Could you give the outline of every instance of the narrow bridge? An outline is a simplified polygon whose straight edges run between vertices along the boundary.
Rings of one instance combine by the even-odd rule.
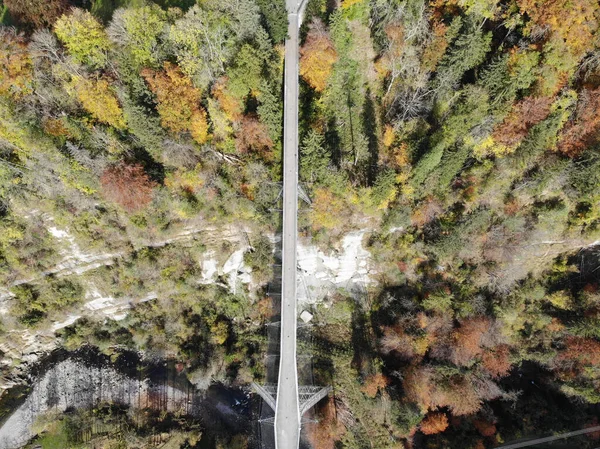
[[[297,356],[297,226],[298,200],[298,100],[299,95],[298,74],[299,46],[299,29],[307,0],[287,0],[288,22],[288,37],[285,44],[284,105],[283,197],[282,270],[279,371],[277,385],[254,385],[255,390],[275,412],[274,423],[276,449],[298,449],[299,444],[302,415],[329,393],[330,389],[310,386],[299,386],[298,381]]]

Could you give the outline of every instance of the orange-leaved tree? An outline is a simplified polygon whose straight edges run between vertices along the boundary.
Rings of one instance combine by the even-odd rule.
[[[236,121],[240,119],[243,111],[243,106],[242,102],[230,93],[227,88],[229,80],[227,77],[221,77],[213,84],[211,92],[212,92],[212,97],[217,100],[220,106],[230,121]]]
[[[399,326],[395,327],[383,327],[383,335],[379,342],[381,351],[385,354],[393,353],[396,356],[405,360],[409,360],[416,356],[416,352],[414,346],[414,337],[405,333],[403,329]]]
[[[389,379],[384,375],[380,373],[376,373],[376,374],[368,376],[365,380],[364,385],[361,387],[361,391],[367,396],[371,398],[375,398],[379,392],[384,390],[389,384]]]
[[[494,130],[493,135],[494,140],[500,144],[506,146],[512,150],[524,139],[531,128],[546,118],[550,112],[552,101],[552,97],[528,97],[514,104],[511,111],[500,125]]]
[[[525,28],[525,32],[535,40],[543,41],[543,62],[538,80],[538,90],[547,94],[556,93],[566,84],[580,63],[581,58],[588,52],[590,43],[594,40],[598,27],[598,19],[599,5],[597,0],[516,0],[522,15],[531,19]]]
[[[319,411],[319,421],[315,424],[309,424],[307,427],[307,436],[313,447],[321,449],[334,449],[336,441],[338,441],[345,432],[347,430],[342,423],[337,420],[335,403],[333,398],[330,398]]]
[[[314,231],[325,230],[333,230],[341,228],[348,217],[350,212],[345,200],[330,189],[325,187],[315,189],[314,194],[313,205],[310,212],[310,218],[312,227]]]
[[[205,143],[208,138],[208,124],[205,110],[200,106],[201,90],[193,86],[191,80],[183,74],[179,67],[166,61],[163,71],[158,72],[150,69],[143,69],[142,75],[155,95],[157,102],[157,110],[161,119],[162,126],[174,133],[191,132],[193,138],[200,144]]]
[[[392,22],[386,26],[384,30],[387,38],[386,48],[376,64],[376,68],[381,75],[389,78],[390,89],[396,79],[400,74],[402,65],[402,57],[404,50],[404,44],[405,38],[403,26],[398,22]]]
[[[446,35],[449,27],[442,22],[435,20],[432,26],[432,35],[429,42],[423,51],[422,62],[423,69],[427,71],[435,71],[438,64],[446,52],[449,44]]]
[[[516,0],[520,10],[532,19],[533,24],[542,27],[547,27],[559,37],[575,57],[579,57],[588,50],[589,44],[592,40],[593,34],[598,27],[596,16],[599,8],[597,0]],[[530,23],[528,32],[533,30]]]
[[[447,429],[449,423],[447,417],[445,413],[437,412],[429,413],[421,423],[420,428],[421,432],[426,435],[430,435],[440,433]]]
[[[69,7],[69,0],[4,0],[3,2],[13,18],[19,23],[31,25],[36,28],[47,27],[51,26],[62,14],[66,12]]]
[[[242,118],[239,131],[236,134],[236,150],[240,153],[253,153],[257,154],[265,159],[270,159],[272,155],[271,155],[270,151],[273,146],[273,142],[269,136],[267,127],[259,121],[258,117],[251,115],[247,115]]]
[[[417,405],[423,413],[437,408],[448,407],[453,415],[459,416],[473,414],[480,409],[483,400],[496,398],[499,394],[492,384],[481,383],[479,379],[470,375],[456,375],[449,378],[437,372],[434,366],[417,366],[413,365],[405,372],[403,384],[407,399]]]
[[[475,317],[462,320],[460,327],[454,331],[452,335],[453,339],[451,361],[459,366],[469,364],[474,358],[482,355],[484,350],[482,346],[482,338],[486,332],[490,329],[492,323],[490,319],[486,317]]]
[[[510,348],[506,345],[500,345],[492,350],[487,350],[482,357],[482,364],[484,369],[494,378],[500,378],[506,376],[509,372],[512,366],[512,363],[510,359]]]

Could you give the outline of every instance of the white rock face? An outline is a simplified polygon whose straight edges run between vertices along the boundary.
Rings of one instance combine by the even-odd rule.
[[[244,264],[244,254],[250,248],[245,244],[233,252],[229,256],[222,265],[218,262],[217,254],[211,250],[204,253],[203,257],[199,262],[202,269],[202,278],[200,283],[205,284],[211,284],[215,283],[218,277],[224,277],[227,282],[227,286],[232,293],[237,293],[240,288],[240,284],[248,285],[252,283],[251,268]]]
[[[69,314],[65,320],[63,321],[53,323],[52,327],[52,331],[55,332],[61,329],[69,326],[79,319],[82,315],[77,315]]]
[[[175,410],[183,406],[188,397],[181,392],[165,385],[161,386],[151,385],[146,381],[132,380],[109,368],[90,367],[72,360],[67,360],[56,365],[38,381],[24,404],[16,410],[0,429],[0,449],[9,449],[21,447],[32,437],[31,426],[37,416],[51,409],[63,412],[68,406],[87,407],[101,400],[146,407],[153,397],[168,397],[168,410]],[[364,248],[363,242],[367,229],[347,234],[336,251],[324,252],[312,244],[298,243],[298,293],[300,305],[320,302],[327,294],[341,288],[349,290],[360,289],[373,282],[370,253]],[[67,314],[44,332],[24,330],[19,333],[21,358],[32,363],[42,354],[55,346],[54,332],[73,323],[82,316],[91,315],[123,319],[132,305],[154,299],[156,295],[153,291],[143,298],[117,298],[101,293],[93,283],[86,283],[86,293],[83,305]],[[252,284],[252,270],[244,264],[244,253],[250,249],[246,240],[239,238],[240,233],[233,232],[222,237],[232,244],[228,253],[220,254],[214,249],[207,250],[198,262],[202,270],[201,283],[216,283],[219,277],[223,278],[232,292],[236,292],[242,284],[247,285],[251,293],[259,286]],[[105,264],[118,255],[91,256],[83,254],[67,231],[50,228],[52,235],[67,242],[70,252],[65,254],[65,261],[60,268],[71,274],[89,269],[89,262]],[[301,320],[307,323],[314,317],[305,309],[300,315]],[[12,349],[6,342],[0,342],[0,349],[6,352]],[[10,367],[10,359],[0,361],[6,367]],[[10,385],[2,385],[5,390]]]
[[[32,426],[38,416],[50,410],[61,412],[69,407],[82,408],[90,407],[101,401],[112,402],[142,408],[158,408],[173,411],[183,410],[190,413],[188,392],[184,392],[164,384],[154,384],[147,380],[130,379],[112,368],[87,366],[80,362],[70,359],[57,364],[38,380],[26,400],[8,419],[0,429],[0,449],[14,449],[22,447],[33,437]],[[153,403],[159,398],[160,404]]]
[[[347,234],[342,241],[340,250],[331,252],[327,254],[312,245],[298,244],[298,264],[299,270],[298,279],[299,283],[298,294],[300,302],[317,303],[328,293],[338,288],[345,288],[349,290],[356,288],[362,288],[366,285],[374,282],[371,276],[374,272],[370,268],[371,255],[363,246],[363,239],[368,230],[363,230]]]
[[[85,297],[81,304],[64,311],[45,327],[31,330],[20,328],[10,329],[0,341],[0,349],[5,355],[0,361],[0,395],[15,384],[14,374],[27,368],[22,362],[34,363],[39,357],[50,352],[57,347],[56,331],[68,326],[82,317],[110,318],[120,320],[126,317],[129,310],[137,304],[158,298],[155,292],[150,292],[143,298],[114,297],[102,291],[90,279],[83,283],[85,290]],[[329,294],[340,288],[350,291],[361,290],[367,285],[373,282],[370,253],[363,247],[363,241],[368,229],[350,233],[343,238],[338,249],[324,252],[307,242],[298,242],[298,299],[300,305],[319,303]],[[217,229],[204,223],[196,223],[160,241],[138,242],[138,246],[160,247],[174,242],[184,242],[195,238],[205,243],[208,249],[197,262],[202,270],[199,284],[214,284],[223,281],[222,285],[235,294],[246,288],[252,298],[261,286],[252,281],[252,269],[244,264],[244,253],[250,249],[248,241],[253,239],[251,230],[230,226]],[[48,230],[53,237],[61,241],[62,260],[59,264],[33,279],[18,280],[14,285],[37,280],[51,274],[58,277],[82,273],[100,266],[113,264],[116,258],[124,257],[126,253],[95,253],[82,250],[68,229],[60,229],[51,218],[46,218]],[[10,314],[12,295],[6,286],[0,292],[0,315]],[[271,240],[275,243],[278,237],[270,235]]]
[[[298,247],[298,288],[299,302],[317,303],[328,293],[338,288],[346,288],[350,290],[357,286],[361,288],[370,283],[374,282],[370,275],[374,273],[370,268],[371,255],[363,246],[363,240],[368,230],[363,230],[347,234],[342,241],[340,249],[325,253],[315,246],[299,242]],[[237,242],[238,246],[227,258],[223,264],[219,264],[217,254],[213,251],[207,251],[199,262],[202,269],[202,284],[216,283],[217,277],[224,277],[227,281],[228,288],[235,293],[240,288],[240,284],[247,285],[251,291],[259,286],[252,285],[252,277],[251,268],[245,265],[243,259],[244,253],[250,249],[247,243]]]
[[[203,283],[212,283],[214,278],[218,273],[218,269],[217,267],[218,263],[215,258],[215,252],[211,250],[212,251],[208,251],[204,254],[204,258],[201,262],[202,274],[203,279],[202,280]]]
[[[237,293],[239,283],[248,284],[252,281],[251,272],[251,268],[246,266],[244,263],[244,254],[250,247],[245,247],[237,250],[229,257],[223,266],[222,273],[227,276],[229,288],[233,293]]]
[[[92,269],[105,265],[111,264],[114,259],[120,256],[120,254],[107,253],[97,254],[93,254],[82,251],[74,238],[67,229],[60,229],[54,226],[48,226],[48,231],[51,235],[62,242],[60,253],[65,257],[57,266],[42,275],[54,274],[58,275],[75,274],[81,274]],[[47,220],[53,222],[52,217]],[[21,282],[28,282],[24,280]]]

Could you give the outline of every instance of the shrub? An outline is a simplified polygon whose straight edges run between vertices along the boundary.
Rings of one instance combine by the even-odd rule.
[[[46,283],[36,286],[25,284],[18,286],[13,289],[15,300],[12,310],[22,323],[29,325],[35,324],[43,319],[50,313],[72,305],[83,299],[83,289],[81,285],[73,281],[66,279],[55,279],[49,278]]]
[[[256,281],[262,283],[269,281],[272,274],[273,252],[273,247],[271,241],[266,236],[261,235],[253,245],[251,249],[244,254],[244,263],[252,268],[252,271]]]

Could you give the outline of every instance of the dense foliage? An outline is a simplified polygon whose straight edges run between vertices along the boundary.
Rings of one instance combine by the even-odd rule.
[[[182,228],[189,219],[253,223],[267,227],[273,218],[267,213],[277,193],[272,186],[278,179],[281,144],[280,51],[262,25],[265,19],[258,5],[251,1],[207,2],[184,9],[145,3],[115,10],[107,25],[87,10],[73,8],[56,18],[50,30],[42,26],[27,35],[9,27],[1,28],[0,115],[2,234],[3,281],[8,282],[36,275],[42,266],[51,267],[61,256],[50,244],[41,244],[48,235],[47,231],[33,232],[34,218],[24,219],[29,209],[75,231],[76,242],[83,248],[105,244],[108,249],[126,244],[133,237],[156,238]],[[18,248],[34,236],[41,245],[29,246],[29,251],[42,251],[44,256],[25,259]]]
[[[318,448],[489,447],[523,436],[577,429],[593,423],[590,404],[600,403],[600,310],[598,242],[600,238],[600,6],[593,0],[309,0],[303,24],[301,49],[300,178],[313,203],[299,213],[301,233],[323,247],[334,247],[348,231],[366,228],[378,284],[362,292],[340,291],[315,308],[314,343],[316,381],[334,386],[335,396],[320,408],[321,424],[310,428],[309,440]],[[230,292],[220,284],[204,286],[197,259],[208,250],[202,236],[185,243],[163,242],[199,223],[221,229],[234,222],[256,231],[244,260],[262,286],[272,277],[270,233],[277,232],[275,208],[281,169],[283,41],[288,27],[284,3],[264,0],[130,1],[4,0],[0,5],[0,20],[18,27],[0,27],[0,279],[13,293],[4,328],[43,327],[80,302],[89,281],[118,297],[157,298],[137,305],[123,321],[81,319],[59,333],[67,349],[92,343],[110,354],[118,345],[186,360],[191,375],[212,360],[226,360],[227,370],[219,376],[245,384],[264,375],[259,356],[264,349],[261,325],[269,317],[269,302]],[[64,256],[52,229],[53,223],[69,229],[78,248],[100,248],[120,256],[115,261],[85,274],[53,272]]]
[[[282,122],[282,23],[288,30],[284,7],[252,0],[208,2],[172,1],[157,2],[129,1],[56,2],[16,0],[0,4],[3,22],[15,25],[0,27],[0,297],[4,308],[1,330],[2,358],[19,365],[24,335],[32,335],[36,350],[57,338],[68,351],[91,345],[114,357],[124,350],[139,351],[150,359],[175,359],[194,383],[210,379],[246,384],[262,376],[263,324],[271,312],[261,294],[249,295],[246,286],[233,293],[221,278],[208,284],[198,261],[211,250],[222,265],[235,246],[226,237],[242,239],[249,231],[251,248],[243,257],[259,288],[271,278],[272,241],[265,237],[275,230],[278,218],[269,211],[275,206],[279,187]],[[121,316],[114,309],[109,318],[89,303],[104,297],[134,310]],[[63,437],[68,420],[47,427],[48,439]],[[3,380],[13,375],[13,369],[2,367]]]
[[[345,426],[345,431],[332,426],[325,408],[323,426],[314,436],[323,439],[323,428],[344,447],[400,447],[411,442],[418,447],[492,447],[510,439],[580,427],[594,421],[577,402],[598,403],[598,367],[593,356],[598,339],[598,243],[600,216],[598,205],[598,54],[600,9],[596,1],[580,1],[344,0],[337,9],[316,0],[309,4],[300,70],[304,79],[301,176],[312,192],[313,205],[305,224],[317,241],[330,242],[356,226],[379,228],[368,239],[383,286],[357,300],[338,299],[330,310],[321,310],[321,319],[339,326],[319,329],[326,353],[336,347],[333,365],[323,364],[322,381],[335,384],[337,417]],[[540,402],[520,378],[548,392],[546,406],[558,417],[550,422],[536,416],[526,404]],[[568,404],[556,411],[558,400]],[[567,410],[579,418],[572,421]]]

